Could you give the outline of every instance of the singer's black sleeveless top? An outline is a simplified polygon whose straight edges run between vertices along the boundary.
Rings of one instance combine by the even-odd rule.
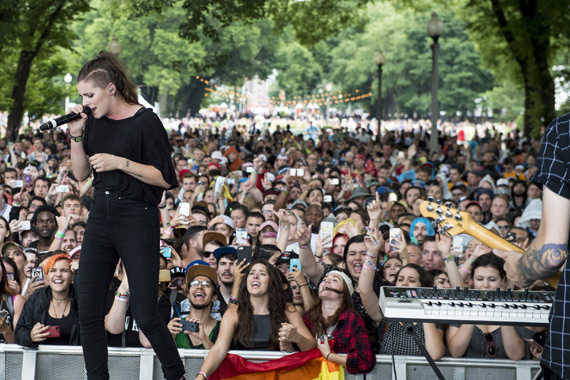
[[[136,114],[131,117],[119,120],[113,120],[106,117],[96,119],[91,115],[87,120],[83,141],[84,150],[89,157],[97,153],[109,153],[137,163],[154,166],[161,172],[164,179],[173,188],[177,187],[178,183],[170,154],[170,147],[167,134],[163,125],[158,117],[151,109],[141,108]],[[113,191],[127,198],[152,204],[158,205],[165,189],[147,184],[120,170],[98,173],[94,171],[93,186],[99,190]]]

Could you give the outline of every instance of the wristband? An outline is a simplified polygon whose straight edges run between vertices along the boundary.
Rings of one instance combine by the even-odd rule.
[[[472,273],[471,272],[470,270],[466,270],[463,266],[462,264],[459,268],[465,273],[468,274]]]
[[[208,378],[205,373],[201,370],[197,373],[197,375],[201,375],[203,376],[205,380],[209,379]]]
[[[61,240],[65,237],[65,233],[58,230],[55,235],[54,237],[59,240]]]
[[[232,304],[237,305],[238,303],[238,298],[235,297],[231,295],[229,297],[229,302]]]
[[[365,263],[364,262],[363,267],[368,270],[376,271],[377,269],[374,268],[369,266]]]
[[[304,245],[299,245],[299,248],[302,249],[306,249],[310,246],[308,245],[306,245],[302,246]]]
[[[366,261],[366,265],[367,264],[375,270],[379,270],[378,269],[370,259],[367,259]]]
[[[330,351],[325,358],[326,361],[327,359],[327,362],[330,355],[332,352],[333,351]]]
[[[468,262],[470,265],[474,265],[473,264],[475,260],[474,261],[473,257],[471,257],[467,260],[467,264]]]
[[[71,140],[77,143],[82,141],[83,135],[83,130],[80,136],[74,136],[70,134],[72,133],[69,133],[69,136]]]
[[[115,296],[115,300],[117,300],[121,302],[126,302],[128,301],[128,297],[123,297],[125,298],[121,297]]]
[[[21,203],[13,203],[12,206],[15,207],[21,207]]]

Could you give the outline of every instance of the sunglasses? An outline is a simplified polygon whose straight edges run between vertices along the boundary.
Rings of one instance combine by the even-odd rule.
[[[484,341],[485,345],[486,346],[485,351],[488,356],[493,358],[496,357],[496,349],[494,343],[493,335],[489,333],[485,333],[483,336]]]
[[[502,226],[498,225],[496,226],[500,229],[508,230],[510,227],[508,225]]]
[[[203,251],[203,255],[205,258],[209,258],[213,253],[213,251]]]

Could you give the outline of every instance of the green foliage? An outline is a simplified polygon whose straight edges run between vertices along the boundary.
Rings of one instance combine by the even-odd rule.
[[[340,44],[333,50],[332,77],[335,82],[342,84],[343,91],[349,91],[355,88],[366,89],[371,85],[375,95],[370,100],[370,108],[375,104],[377,96],[377,67],[373,60],[377,52],[381,49],[387,61],[383,66],[383,91],[386,107],[390,113],[425,114],[429,112],[431,101],[431,76],[432,64],[431,39],[427,36],[425,28],[431,12],[413,12],[409,10],[398,10],[389,3],[371,4],[368,8],[369,22],[362,32],[348,30],[339,34]],[[456,111],[466,112],[474,110],[476,98],[483,92],[491,88],[493,79],[490,73],[480,69],[479,59],[473,45],[463,31],[464,23],[451,12],[439,8],[438,14],[445,26],[443,35],[440,39],[439,74],[439,94],[440,110],[454,115]]]

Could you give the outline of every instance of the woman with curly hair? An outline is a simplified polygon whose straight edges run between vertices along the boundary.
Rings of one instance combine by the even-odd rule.
[[[252,263],[245,280],[241,282],[238,295],[237,307],[229,307],[223,317],[217,341],[210,351],[196,379],[205,379],[216,370],[231,349],[272,350],[286,349],[290,348],[289,343],[295,343],[303,352],[316,347],[315,341],[295,308],[289,301],[288,293],[283,291],[283,282],[278,270],[265,259],[258,259]],[[283,323],[288,323],[291,329],[290,340],[280,343],[279,331]]]

